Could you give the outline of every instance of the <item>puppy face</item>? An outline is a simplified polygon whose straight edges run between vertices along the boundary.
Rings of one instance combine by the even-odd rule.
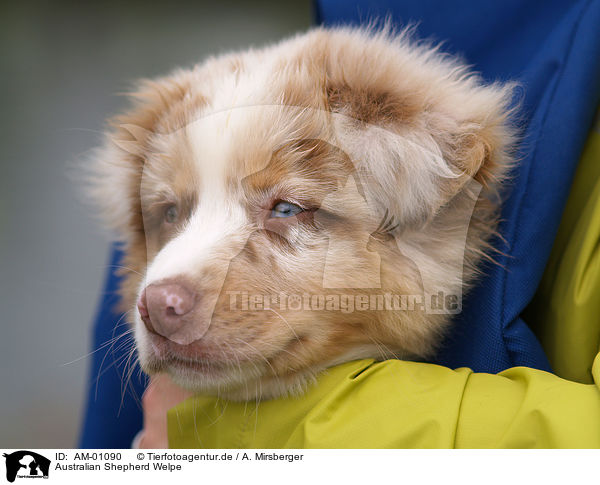
[[[266,49],[212,59],[194,69],[141,85],[134,109],[117,119],[104,147],[96,155],[90,190],[127,246],[122,301],[132,317],[140,361],[146,372],[168,372],[179,383],[199,392],[219,393],[234,399],[277,396],[289,391],[300,391],[315,373],[335,363],[361,358],[430,356],[452,313],[460,310],[460,296],[475,274],[478,261],[494,231],[496,207],[492,197],[507,170],[511,135],[505,123],[509,88],[483,87],[459,66],[401,38],[355,30],[317,30]],[[437,311],[431,304],[431,295],[453,297],[453,307]]]

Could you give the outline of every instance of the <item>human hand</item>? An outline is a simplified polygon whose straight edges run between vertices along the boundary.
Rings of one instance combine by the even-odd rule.
[[[141,448],[168,448],[167,421],[167,411],[181,402],[194,395],[193,393],[182,388],[175,384],[167,374],[157,374],[151,378],[148,386],[142,397],[142,404],[144,420],[144,426],[134,441],[134,447]]]

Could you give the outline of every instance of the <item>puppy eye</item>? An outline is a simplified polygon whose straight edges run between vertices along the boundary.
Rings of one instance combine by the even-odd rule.
[[[288,202],[280,201],[272,208],[270,218],[284,218],[291,217],[300,213],[304,211],[301,207],[295,204]]]
[[[167,207],[165,211],[164,218],[167,223],[175,223],[178,219],[178,210],[176,206],[175,205],[171,205]]]

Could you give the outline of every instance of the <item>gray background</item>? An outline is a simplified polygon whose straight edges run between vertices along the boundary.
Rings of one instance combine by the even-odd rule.
[[[82,2],[1,3],[0,12],[0,301],[0,448],[36,448],[73,447],[78,437],[89,357],[68,365],[63,365],[89,352],[91,323],[107,262],[109,238],[90,216],[90,212],[67,175],[67,167],[99,143],[103,121],[126,103],[117,93],[127,90],[135,78],[162,74],[177,66],[188,65],[214,53],[275,40],[308,27],[311,19],[309,0],[291,2],[263,1],[196,2],[160,4],[150,2],[86,4]]]

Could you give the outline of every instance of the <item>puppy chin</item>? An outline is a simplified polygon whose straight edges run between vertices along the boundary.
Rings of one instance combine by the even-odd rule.
[[[191,353],[179,352],[173,349],[181,349],[185,351],[185,347],[168,341],[163,337],[151,334],[146,329],[140,318],[136,316],[135,327],[135,334],[140,366],[145,373],[151,376],[160,373],[168,374],[176,384],[194,393],[235,398],[239,400],[252,399],[260,393],[260,387],[258,383],[265,372],[264,366],[257,362],[235,362],[213,359],[206,357],[192,357]]]

